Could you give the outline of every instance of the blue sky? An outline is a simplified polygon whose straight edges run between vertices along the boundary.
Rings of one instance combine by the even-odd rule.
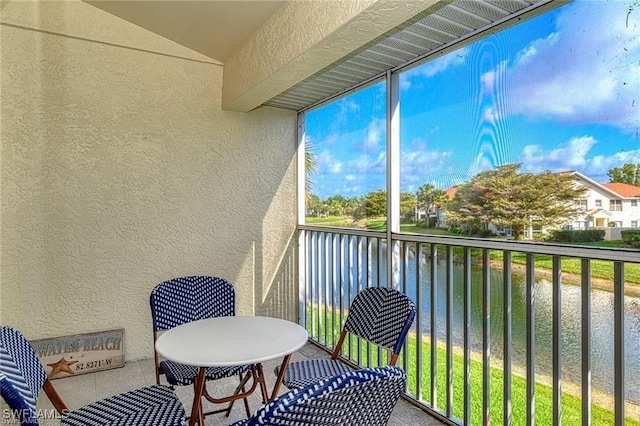
[[[583,0],[574,2],[403,73],[400,80],[401,128],[401,191],[414,192],[426,182],[444,189],[467,181],[477,173],[506,163],[522,163],[522,170],[528,172],[577,170],[600,182],[607,182],[607,170],[625,163],[640,163],[640,2],[636,0],[617,1]],[[337,193],[347,197],[360,196],[385,187],[386,171],[385,136],[385,84],[380,83],[307,114],[306,131],[314,146],[318,171],[312,178],[314,193],[324,199]]]

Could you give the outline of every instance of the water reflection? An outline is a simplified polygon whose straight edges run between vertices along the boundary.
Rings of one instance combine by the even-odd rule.
[[[385,284],[386,270],[384,246],[382,256],[378,256],[377,243],[376,239],[370,244],[353,244],[341,250],[342,256],[334,254],[329,261],[328,271],[335,271],[333,294],[343,294],[345,298],[353,297],[359,289],[371,283]],[[613,293],[594,289],[591,294],[592,336],[592,384],[595,389],[609,393],[613,393],[614,363],[614,340]],[[582,338],[581,333],[581,287],[564,284],[561,289],[561,351],[563,384],[573,382],[579,386],[581,379]],[[536,279],[535,290],[535,312],[536,332],[535,341],[536,377],[552,376],[552,284],[548,279]],[[625,365],[626,399],[640,404],[640,298],[625,297]],[[523,274],[513,273],[512,278],[512,359],[514,372],[525,372],[526,359],[526,287]],[[491,341],[492,361],[501,360],[503,347],[503,272],[492,268],[490,272],[491,314]],[[481,353],[482,346],[482,270],[472,270],[471,331],[472,350]],[[453,342],[460,347],[463,343],[463,266],[454,263],[453,274]],[[420,306],[422,313],[422,333],[431,334],[430,324],[431,307],[430,262],[422,255],[420,274]],[[446,338],[446,310],[445,265],[439,261],[437,271],[437,333],[440,338]],[[410,252],[406,266],[400,266],[399,277],[407,277],[406,289],[408,295],[416,302],[417,297],[415,256]],[[325,265],[324,250],[319,250],[317,264]],[[325,301],[324,290],[320,290],[320,300]],[[318,287],[315,288],[313,299],[317,301]],[[401,289],[406,286],[401,282]]]
[[[593,289],[591,296],[592,383],[595,388],[609,393],[613,392],[614,334],[613,305],[613,293]],[[581,290],[579,286],[563,285],[561,289],[561,353],[563,382],[567,381],[579,384],[581,380],[582,339],[581,334]],[[552,376],[552,314],[553,306],[552,283],[545,279],[537,279],[535,286],[535,312],[536,334],[535,345],[536,375]],[[640,298],[625,297],[625,361],[626,399],[640,403]],[[526,286],[524,277],[515,274],[512,279],[512,319],[513,365],[523,372],[526,361]],[[491,294],[491,349],[493,358],[502,359],[503,339],[503,273],[498,270],[491,270],[490,276]],[[471,308],[472,350],[482,351],[482,271],[472,270]],[[453,274],[453,344],[463,345],[463,266],[455,264]],[[445,270],[443,263],[438,263],[437,295],[438,337],[445,338],[446,299]],[[428,319],[431,314],[431,304],[430,266],[427,262],[422,265],[421,302],[422,314]],[[408,294],[415,299],[415,280],[408,280]],[[431,333],[430,320],[422,321],[423,333]],[[409,263],[409,276],[415,276],[415,263]]]

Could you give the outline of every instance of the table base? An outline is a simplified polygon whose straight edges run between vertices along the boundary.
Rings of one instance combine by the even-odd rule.
[[[210,395],[206,389],[205,380],[206,367],[200,368],[194,384],[194,400],[191,413],[189,420],[189,425],[194,426],[197,420],[199,425],[204,426],[204,414],[202,404],[202,397],[213,403],[222,403],[231,402],[230,406],[225,410],[219,410],[210,413],[227,411],[226,415],[228,416],[233,402],[239,399],[243,399],[251,395],[256,389],[259,383],[261,390],[263,405],[277,397],[284,378],[285,373],[292,354],[288,354],[284,358],[270,397],[267,389],[263,367],[261,363],[251,364],[251,374],[247,374],[241,381],[233,395],[221,398],[215,398]],[[254,379],[251,387],[247,392],[243,390],[250,378]],[[247,401],[245,399],[245,406],[249,412]]]

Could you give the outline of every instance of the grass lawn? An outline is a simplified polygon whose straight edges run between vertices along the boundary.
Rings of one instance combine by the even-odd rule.
[[[333,226],[342,227],[346,226],[347,222],[347,218],[342,216],[329,216],[325,217],[305,217],[305,223],[309,225],[318,225]]]
[[[591,260],[591,270],[592,278],[608,280],[613,282],[613,262],[609,261]],[[640,263],[625,263],[624,272],[625,283],[630,284],[640,284]],[[576,258],[562,258],[562,269],[563,273],[580,275],[582,269],[581,264],[581,260]],[[547,255],[534,255],[535,265],[538,268],[552,270],[552,257]],[[512,253],[512,260],[514,264],[518,264],[525,265],[527,256],[523,253]],[[491,261],[502,261],[502,252],[492,252],[491,257]]]
[[[452,358],[453,408],[453,416],[462,419],[464,406],[464,359],[461,354],[461,348],[455,348]],[[482,424],[483,395],[482,376],[482,362],[472,360],[470,389],[471,399],[471,424]],[[503,388],[503,369],[492,367],[490,374],[490,397],[491,417],[497,424],[502,424],[504,395]],[[512,374],[512,387],[511,400],[513,425],[525,424],[527,416],[526,405],[526,379]],[[535,387],[536,424],[552,424],[553,407],[552,402],[552,387],[536,382]],[[431,384],[431,353],[430,336],[424,335],[422,343],[422,371],[420,379],[421,389],[421,401],[432,407]],[[407,373],[408,379],[407,391],[415,397],[417,393],[418,374],[417,363],[417,341],[415,333],[410,333],[407,338],[408,356],[409,360],[408,365],[402,366]],[[438,346],[437,355],[437,403],[435,408],[444,412],[446,405],[446,350]],[[561,414],[563,424],[581,424],[581,399],[563,392],[561,399],[562,410]],[[386,365],[386,359],[383,355],[380,361],[376,346],[364,343],[360,346],[361,364],[373,366]],[[614,414],[611,410],[592,404],[592,425],[610,425],[614,423]],[[332,316],[329,312],[327,322],[323,316],[313,329],[308,329],[310,336],[324,336],[326,323],[329,331],[332,327]],[[640,419],[627,418],[625,425],[630,426],[640,426]],[[351,342],[353,355],[358,353],[357,342],[352,337]],[[308,305],[308,320],[307,324],[311,324],[311,308],[318,309],[316,305]],[[346,339],[342,354],[348,355],[350,342]],[[399,359],[399,365],[404,358],[402,352]],[[340,332],[336,331],[334,337]]]
[[[471,424],[482,424],[482,362],[471,360]],[[454,354],[452,358],[453,364],[452,372],[453,392],[453,415],[458,418],[462,418],[464,405],[464,356]],[[527,416],[526,405],[526,379],[512,374],[512,392],[511,399],[513,425],[525,424]],[[536,424],[552,424],[553,407],[552,402],[552,387],[540,383],[535,383],[535,406]],[[490,393],[491,418],[499,424],[502,424],[503,412],[503,371],[498,368],[491,368]],[[570,425],[581,424],[581,399],[563,392],[561,400],[562,410],[562,423]],[[444,411],[446,404],[446,352],[444,348],[437,348],[437,393],[438,409]],[[431,342],[422,342],[422,398],[426,401],[433,401],[430,394],[431,360]],[[406,368],[409,378],[408,391],[415,395],[417,379],[416,356],[417,344],[415,336],[408,336],[409,364]],[[610,425],[614,423],[614,414],[611,410],[592,404],[592,425]],[[626,426],[640,426],[640,419],[632,419],[626,418]]]

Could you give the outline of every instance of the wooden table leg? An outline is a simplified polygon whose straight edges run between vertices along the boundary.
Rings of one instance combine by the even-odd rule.
[[[271,397],[269,400],[270,401],[274,399],[278,396],[279,390],[282,384],[286,370],[288,366],[291,356],[291,354],[285,356],[281,365],[277,379],[275,384],[273,390]]]
[[[261,390],[263,403],[264,404],[268,403],[270,401],[267,388],[264,374],[263,367],[261,363],[259,363],[255,365],[255,369],[257,370],[257,375]]]
[[[196,378],[194,390],[194,397],[191,414],[189,421],[189,426],[194,426],[197,419],[200,426],[204,426],[204,418],[202,406],[202,396],[204,391],[206,367],[201,367]]]

